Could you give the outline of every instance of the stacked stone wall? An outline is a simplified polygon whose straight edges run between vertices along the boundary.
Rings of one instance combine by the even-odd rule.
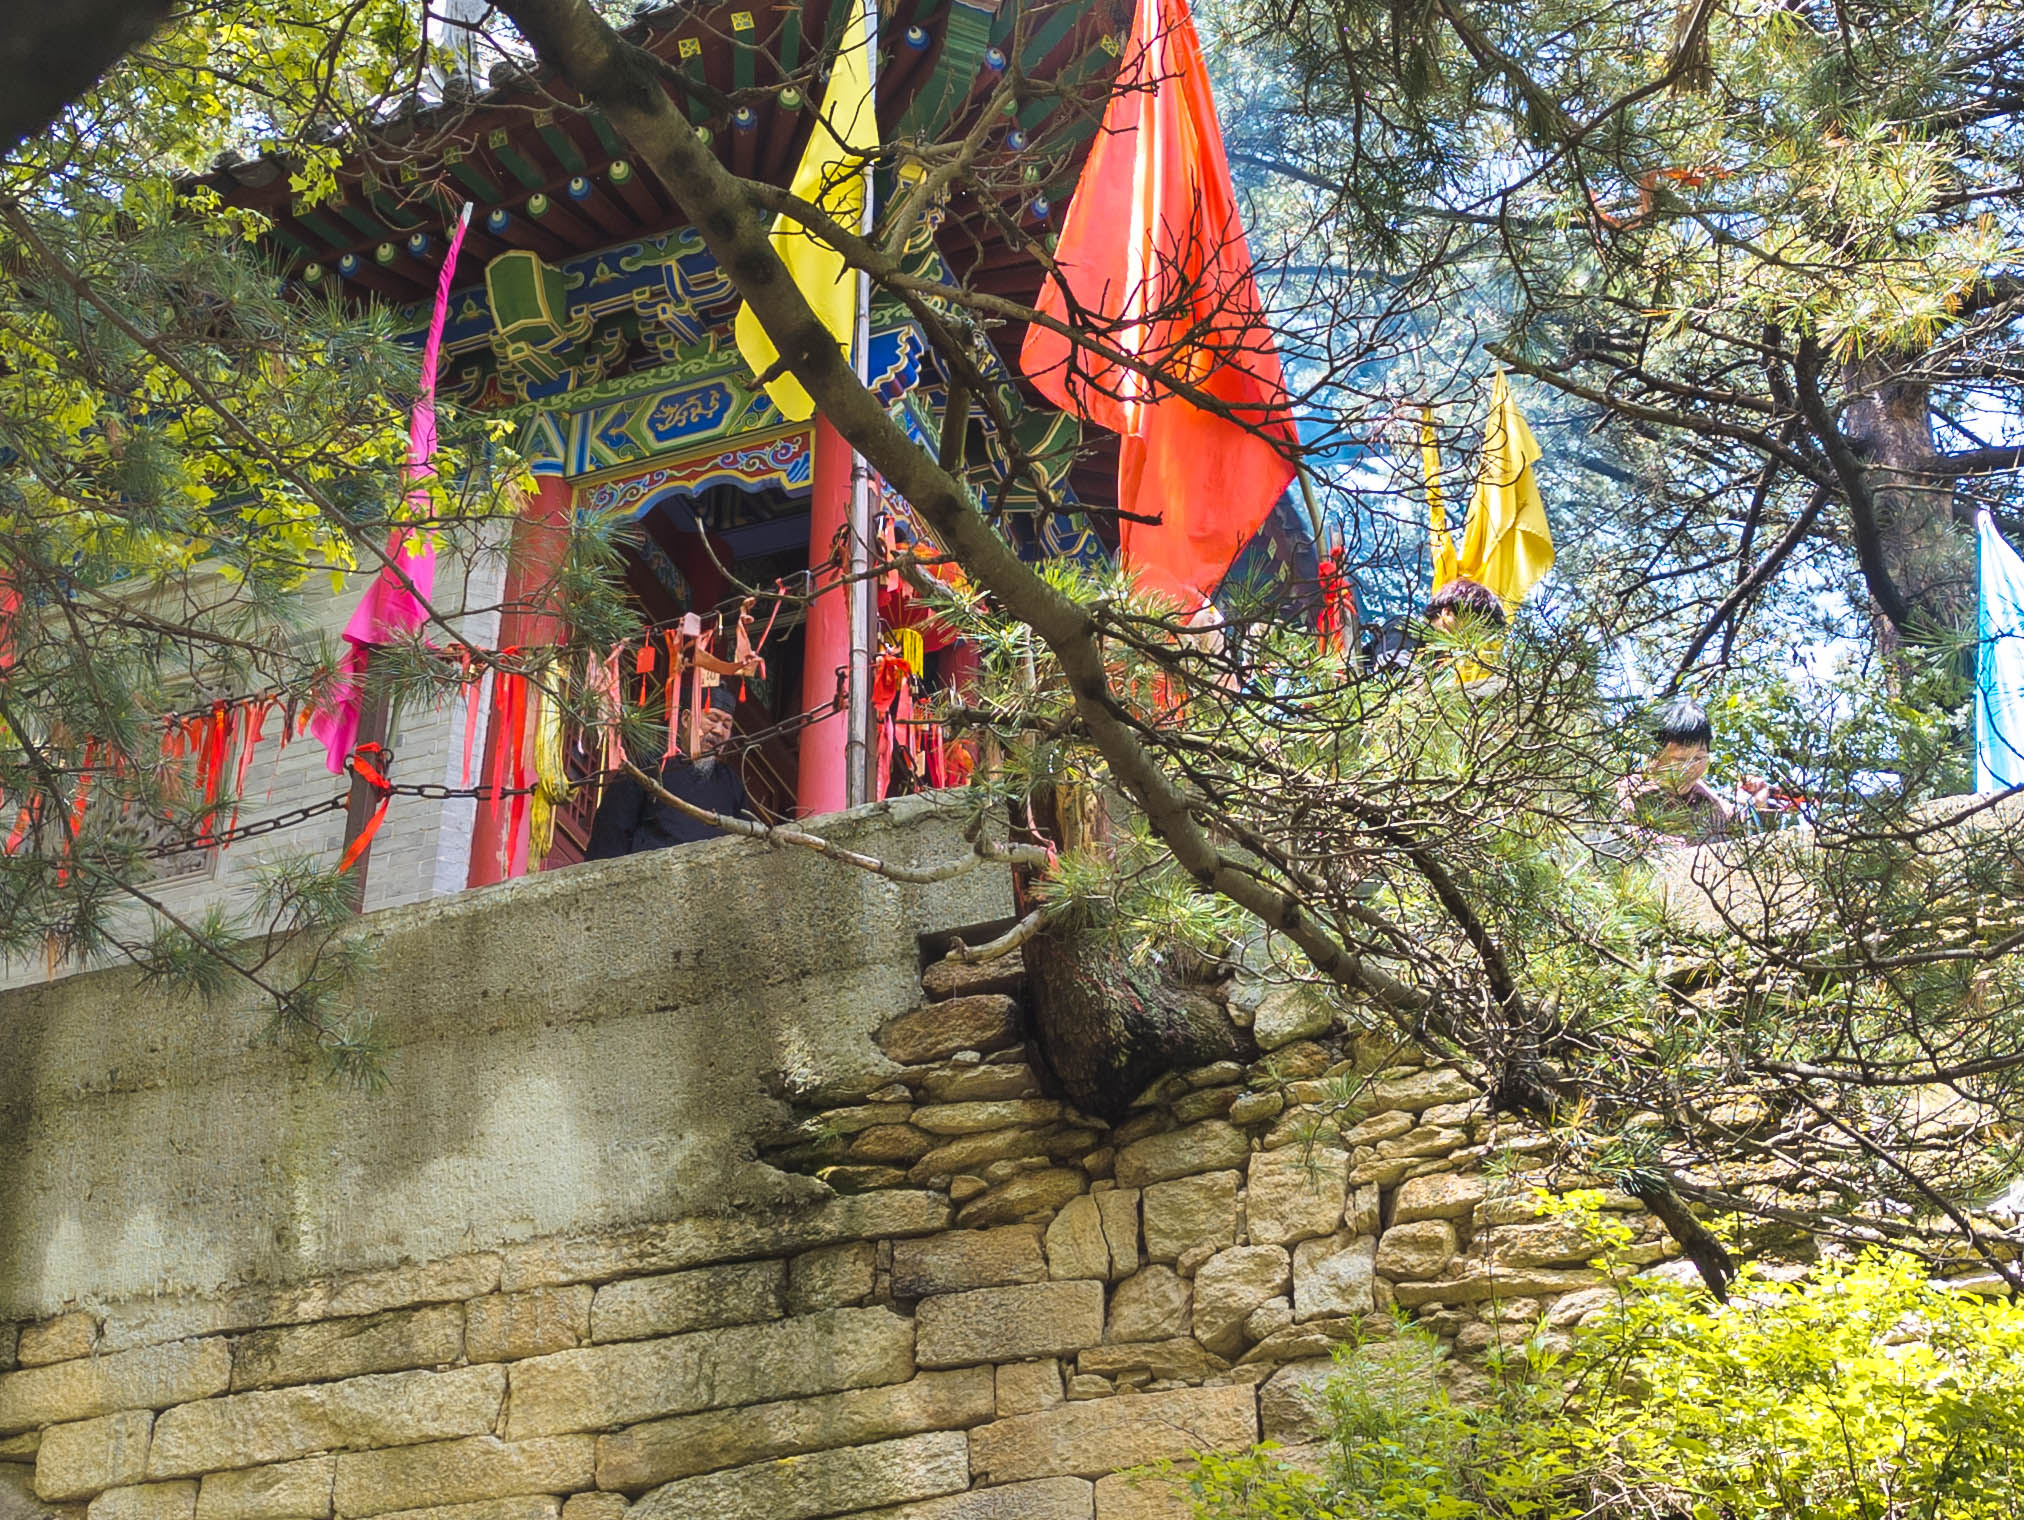
[[[1135,1468],[1272,1439],[1298,1449],[1316,1435],[1314,1391],[1337,1344],[1395,1334],[1395,1310],[1413,1314],[1449,1348],[1448,1376],[1467,1389],[1489,1349],[1538,1331],[1560,1336],[1612,1296],[1581,1223],[1538,1209],[1543,1143],[1490,1117],[1464,1075],[1340,1027],[1330,1009],[1292,989],[1239,989],[1232,1004],[1265,1053],[1165,1079],[1114,1127],[1054,1099],[1025,1042],[1017,964],[960,969],[941,962],[927,973],[921,1002],[877,1026],[883,1064],[844,1089],[781,1111],[755,1142],[761,1160],[834,1189],[817,1200],[545,1236],[309,1283],[135,1298],[57,1313],[0,1333],[0,1497],[75,1520],[1159,1520],[1188,1513],[1172,1489]],[[1628,1198],[1609,1197],[1637,1230],[1625,1269],[1673,1270],[1662,1235]]]

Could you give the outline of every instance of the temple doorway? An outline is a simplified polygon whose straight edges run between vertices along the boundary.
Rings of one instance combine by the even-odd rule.
[[[739,771],[756,815],[771,822],[795,816],[806,607],[794,599],[807,580],[809,519],[808,490],[723,480],[668,489],[644,499],[621,543],[625,584],[654,641],[653,669],[636,674],[632,645],[620,662],[629,705],[660,718],[667,713],[667,637],[691,611],[714,633],[721,633],[720,650],[730,654],[742,597],[757,593],[753,639],[763,641],[764,676],[730,682],[735,688],[734,735],[726,761]],[[541,868],[553,869],[582,860],[600,792],[594,779],[599,761],[581,733],[566,739],[569,774],[582,783],[572,804],[558,813],[554,844]]]

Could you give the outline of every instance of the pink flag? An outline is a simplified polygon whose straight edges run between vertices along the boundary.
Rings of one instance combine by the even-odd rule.
[[[435,556],[431,534],[396,526],[387,542],[391,565],[381,568],[341,634],[348,645],[330,704],[316,714],[310,729],[326,748],[328,770],[341,775],[356,743],[362,678],[371,647],[422,627],[427,615],[424,605],[433,595]],[[435,396],[441,345],[453,275],[472,209],[466,202],[445,254],[422,360],[419,393],[412,413],[404,477],[412,484],[406,500],[417,512],[426,513],[429,499],[426,483],[434,474],[432,462],[437,444]]]

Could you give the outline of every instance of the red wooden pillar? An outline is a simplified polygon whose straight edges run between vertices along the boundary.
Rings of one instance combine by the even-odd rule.
[[[982,662],[974,644],[966,638],[956,638],[942,652],[940,664],[944,685],[960,699],[967,700],[973,696],[981,684]]]
[[[840,576],[828,568],[830,554],[849,518],[851,448],[829,423],[819,417],[815,423],[809,555],[818,595],[811,604],[805,628],[802,711],[829,707],[838,693],[838,671],[848,669],[850,654],[849,598]],[[845,710],[837,710],[802,729],[799,742],[798,815],[803,817],[843,810],[846,805],[845,756],[848,724]]]
[[[564,555],[574,491],[562,476],[538,476],[536,492],[524,503],[520,520],[514,526],[508,554],[497,648],[528,647],[557,642],[562,632],[562,620],[546,607],[552,582]],[[467,886],[487,886],[515,874],[511,798],[487,797],[481,793],[477,802]],[[475,772],[481,786],[493,773],[494,758],[508,740],[499,721],[496,698],[485,737],[482,762]]]

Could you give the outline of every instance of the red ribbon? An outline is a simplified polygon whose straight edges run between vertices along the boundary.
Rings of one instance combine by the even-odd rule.
[[[274,697],[248,698],[240,707],[241,738],[233,785],[234,805],[226,833],[228,837],[236,828],[240,807],[244,799],[246,781],[257,746],[262,736],[267,715],[274,705]],[[229,843],[229,838],[220,845]]]
[[[11,669],[16,660],[14,625],[21,603],[20,595],[9,582],[0,579],[0,673]]]
[[[634,660],[634,673],[640,677],[638,705],[645,708],[649,695],[649,678],[655,666],[655,656],[653,644],[653,635],[650,630],[644,637]]]
[[[896,742],[905,748],[906,741],[899,731],[901,718],[911,718],[911,668],[903,655],[882,652],[874,665],[870,705],[878,719],[877,752],[875,759],[876,798],[882,800],[889,791],[892,755]]]
[[[215,810],[222,787],[226,755],[232,724],[232,709],[226,702],[216,702],[207,715],[193,721],[199,726],[197,782],[204,814],[199,829],[199,844],[204,845],[211,843],[215,828]]]
[[[524,872],[529,841],[527,823],[531,800],[528,794],[526,743],[528,720],[530,715],[529,684],[525,676],[516,680],[509,735],[511,748],[513,797],[509,817],[509,848],[508,875],[518,876]]]
[[[94,761],[98,750],[98,740],[87,738],[78,784],[72,800],[70,823],[70,831],[73,838],[81,831],[88,806],[92,786]]]
[[[483,688],[488,671],[474,670],[473,651],[467,646],[459,645],[454,647],[460,663],[460,679],[465,683],[466,705],[462,763],[462,785],[468,787],[470,783],[475,740],[477,733]]]
[[[1348,609],[1353,606],[1353,592],[1342,568],[1343,550],[1338,548],[1321,557],[1318,572],[1321,605],[1317,618],[1317,632],[1325,650],[1340,653],[1343,648]]]
[[[388,754],[382,745],[370,742],[357,746],[349,762],[353,775],[367,783],[378,798],[376,807],[359,834],[345,851],[339,863],[338,873],[345,873],[368,848],[384,820],[392,795],[391,784],[381,768],[381,757]]]
[[[31,797],[28,803],[18,813],[4,847],[5,853],[10,856],[18,851],[32,824],[39,821],[43,798],[38,794]]]
[[[514,708],[524,684],[524,678],[516,673],[500,670],[495,673],[493,693],[494,722],[499,741],[492,749],[485,786],[490,800],[497,804],[504,801],[503,792],[508,782],[509,757],[516,747],[514,716]]]

